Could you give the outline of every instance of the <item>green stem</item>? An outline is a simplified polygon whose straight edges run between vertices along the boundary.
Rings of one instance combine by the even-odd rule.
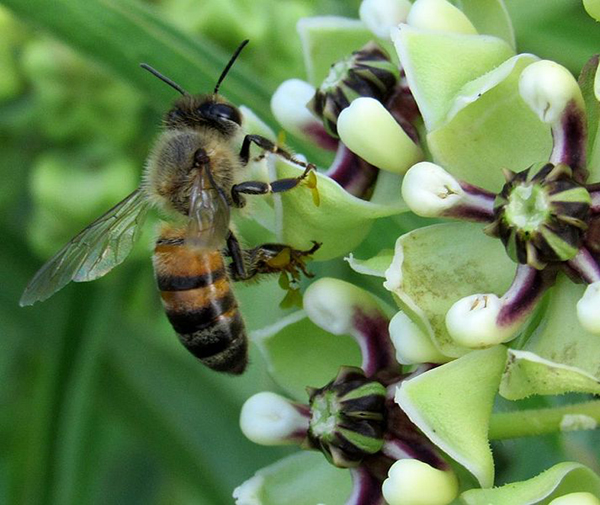
[[[588,402],[555,408],[528,410],[493,414],[490,423],[489,436],[490,440],[498,440],[531,436],[536,436],[564,431],[571,431],[597,428],[600,423],[600,399]],[[566,416],[581,416],[579,418]]]

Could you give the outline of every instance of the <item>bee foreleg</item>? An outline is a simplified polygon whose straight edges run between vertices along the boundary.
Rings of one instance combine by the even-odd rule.
[[[288,161],[304,168],[308,171],[314,169],[314,165],[297,159],[290,153],[268,139],[259,135],[248,134],[244,138],[240,154],[240,158],[243,163],[247,165],[250,155],[250,145],[253,143],[262,149],[281,157]]]
[[[230,256],[232,260],[229,266],[229,273],[233,280],[237,281],[242,280],[246,280],[248,276],[246,271],[246,267],[244,259],[244,253],[239,242],[231,230],[230,229],[227,239],[227,249],[225,252],[227,256]]]
[[[279,193],[291,190],[299,185],[306,177],[310,169],[308,169],[300,176],[296,178],[284,178],[276,180],[270,183],[259,181],[248,181],[237,184],[232,187],[231,192],[232,200],[237,207],[243,207],[245,203],[244,198],[240,195],[244,194],[255,195],[260,195],[274,193]]]

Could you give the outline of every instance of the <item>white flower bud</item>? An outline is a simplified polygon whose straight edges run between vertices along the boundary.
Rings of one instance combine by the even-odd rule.
[[[459,490],[457,478],[452,471],[444,471],[436,469],[425,463],[415,459],[402,459],[394,463],[389,470],[389,477],[383,482],[382,491],[385,499],[389,505],[448,505],[455,499]]]
[[[554,124],[558,122],[567,105],[570,101],[575,100],[580,107],[583,103],[583,98],[576,80],[566,68],[550,60],[541,60],[530,65],[522,72],[519,82],[519,91],[522,97],[532,110],[537,114],[541,121],[550,124]]]
[[[600,500],[592,494],[588,492],[575,492],[564,495],[551,501],[548,505],[600,505]]]
[[[391,319],[389,327],[390,337],[396,350],[396,358],[399,363],[406,365],[425,363],[442,363],[448,360],[434,345],[428,336],[422,332],[418,326],[403,312],[399,312]]]
[[[308,431],[308,417],[302,415],[292,402],[281,396],[271,392],[261,392],[249,398],[242,407],[240,417],[240,427],[246,437],[257,444],[266,445],[277,445],[295,443],[299,442],[299,435]]]
[[[589,285],[586,289],[582,298],[577,303],[577,315],[581,325],[589,332],[595,334],[600,334],[600,280]]]
[[[456,302],[446,314],[446,326],[450,335],[457,344],[470,348],[484,348],[507,341],[512,337],[516,328],[514,326],[500,327],[497,321],[498,316],[503,306],[503,301],[494,294],[476,294],[464,298]]]
[[[583,4],[586,11],[589,15],[597,21],[600,21],[600,0],[583,0]]]
[[[282,83],[276,90],[271,99],[271,109],[276,119],[283,128],[293,134],[303,138],[307,138],[307,134],[306,129],[311,127],[311,125],[320,125],[320,121],[315,118],[306,106],[315,93],[315,88],[308,83],[299,79],[290,79]]]
[[[368,97],[360,97],[354,101],[339,114],[337,125],[338,133],[342,141],[350,150],[370,163],[381,169],[396,173],[403,173],[414,164],[423,159],[423,153],[420,147],[416,145],[379,101]]]
[[[371,31],[380,38],[389,39],[391,29],[401,23],[405,22],[412,4],[407,0],[363,0],[359,10],[359,17],[367,27]]]
[[[413,212],[423,217],[433,217],[441,215],[447,210],[458,204],[465,194],[463,190],[455,178],[439,166],[429,162],[420,162],[409,169],[404,178],[402,185],[402,197]]]
[[[337,335],[350,334],[354,331],[352,326],[357,307],[366,312],[379,309],[375,299],[366,291],[347,282],[332,278],[322,278],[312,284],[306,289],[303,300],[304,309],[310,319],[317,325],[330,333]]]
[[[417,28],[443,32],[457,33],[469,35],[477,35],[478,33],[476,29],[464,13],[459,9],[446,0],[417,0],[413,5],[409,13],[407,20],[407,24]]]

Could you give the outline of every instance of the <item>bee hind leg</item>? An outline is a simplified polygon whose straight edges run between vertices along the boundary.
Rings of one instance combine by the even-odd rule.
[[[268,243],[249,249],[242,249],[234,234],[230,233],[227,240],[227,249],[226,254],[232,258],[229,268],[229,274],[234,281],[247,281],[258,275],[279,273],[288,274],[295,280],[299,280],[301,273],[308,277],[314,277],[306,268],[305,260],[320,248],[321,244],[313,241],[313,246],[306,250],[299,250],[285,244],[273,243]]]

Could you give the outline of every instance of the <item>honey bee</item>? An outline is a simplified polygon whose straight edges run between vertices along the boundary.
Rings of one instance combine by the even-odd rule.
[[[156,207],[169,219],[161,225],[153,256],[155,275],[167,317],[184,346],[203,363],[213,370],[240,375],[247,366],[247,338],[244,323],[229,281],[245,281],[261,274],[280,273],[298,279],[301,273],[310,276],[303,261],[320,247],[315,241],[309,250],[298,250],[284,244],[264,244],[251,249],[243,249],[230,227],[230,208],[245,206],[245,195],[258,195],[288,191],[305,182],[316,192],[315,166],[299,160],[264,137],[243,133],[241,111],[218,93],[220,85],[246,43],[247,39],[236,50],[220,76],[212,94],[192,95],[148,65],[141,66],[182,94],[163,118],[164,128],[150,154],[141,186],[78,234],[40,269],[27,286],[20,301],[22,307],[46,299],[70,282],[90,281],[103,276],[124,260],[131,250],[150,207]],[[305,169],[301,176],[272,182],[244,181],[243,175],[250,158],[251,143]],[[225,256],[232,259],[227,265]]]

